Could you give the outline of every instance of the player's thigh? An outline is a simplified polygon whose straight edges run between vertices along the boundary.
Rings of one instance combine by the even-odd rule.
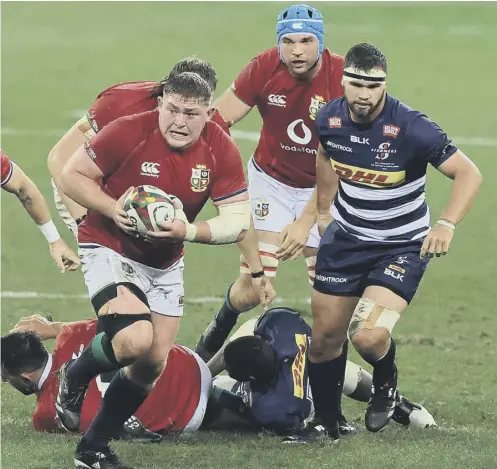
[[[183,315],[184,307],[184,261],[182,257],[175,263],[167,269],[163,270],[146,267],[144,271],[147,277],[149,284],[149,288],[146,292],[151,311],[160,315],[179,318]]]
[[[279,245],[279,235],[284,227],[295,220],[295,207],[296,201],[293,193],[290,187],[280,183],[256,168],[251,160],[248,165],[249,187],[249,194],[251,202],[251,211],[254,223],[254,227],[258,231],[278,233],[276,245]]]
[[[150,312],[146,295],[146,278],[132,266],[132,262],[109,248],[96,245],[80,245],[79,251],[85,283],[87,287],[90,299],[97,315],[101,316],[109,313],[126,314],[137,314]]]
[[[311,303],[313,322],[313,343],[317,335],[319,336],[324,335],[331,339],[336,336],[342,339],[347,330],[354,310],[359,300],[359,297],[346,295],[342,296],[326,294],[313,290],[311,298]]]

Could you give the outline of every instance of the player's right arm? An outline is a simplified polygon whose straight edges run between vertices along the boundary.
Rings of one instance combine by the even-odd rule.
[[[215,104],[221,117],[228,125],[230,127],[241,120],[251,111],[252,107],[240,99],[235,93],[232,87],[229,87],[220,97]]]
[[[318,147],[316,162],[316,218],[318,225],[320,235],[322,236],[327,226],[331,223],[332,219],[330,212],[331,205],[336,195],[338,188],[339,179],[331,166],[330,161],[321,144]]]
[[[264,66],[263,62],[265,54],[256,57],[249,62],[240,73],[230,87],[221,96],[215,104],[223,120],[230,126],[234,125],[245,117],[256,104],[261,90],[267,81],[268,67]]]
[[[19,166],[9,160],[5,154],[1,151],[2,181],[2,188],[8,192],[15,194],[18,199],[21,203],[26,211],[42,232],[49,244],[50,252],[53,259],[62,274],[67,270],[74,271],[80,266],[79,258],[67,245],[61,238],[55,225],[52,220],[46,201],[38,188],[35,184],[22,170]],[[4,170],[8,165],[9,171],[8,176],[4,178]]]
[[[93,139],[77,149],[64,167],[61,180],[63,191],[72,199],[87,209],[98,212],[114,220],[118,227],[129,234],[136,235],[136,230],[123,208],[124,200],[133,187],[129,188],[117,201],[102,191],[99,184],[103,177],[111,174],[118,168],[123,158],[121,145],[127,134],[126,124],[122,125],[121,120],[117,120],[107,126]]]
[[[91,126],[87,115],[85,115],[68,130],[65,134],[56,144],[49,153],[47,162],[49,171],[51,174],[56,187],[63,202],[73,219],[77,220],[83,217],[87,212],[86,208],[78,204],[67,196],[61,189],[61,180],[63,169],[70,157],[75,153],[77,149],[92,138],[96,134]]]

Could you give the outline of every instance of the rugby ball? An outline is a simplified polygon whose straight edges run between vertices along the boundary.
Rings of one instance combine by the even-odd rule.
[[[143,185],[137,187],[129,193],[124,202],[123,208],[132,222],[135,226],[139,234],[144,234],[148,231],[161,231],[157,223],[163,221],[172,221],[176,215],[171,196],[159,188],[149,185]]]

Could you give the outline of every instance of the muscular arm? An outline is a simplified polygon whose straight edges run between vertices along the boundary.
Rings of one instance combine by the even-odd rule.
[[[319,145],[316,162],[316,210],[317,216],[324,215],[329,216],[330,208],[338,190],[338,177],[335,173],[321,145]],[[312,198],[308,204],[308,208],[312,208]]]
[[[222,118],[230,127],[244,118],[250,111],[253,108],[237,97],[231,86],[222,94],[215,104]]]
[[[51,220],[51,216],[45,200],[42,194],[34,183],[18,166],[13,163],[13,172],[10,179],[2,188],[11,193],[15,194],[23,206],[26,211],[37,225],[43,225]]]
[[[61,180],[61,188],[69,197],[84,207],[101,213],[112,219],[116,202],[113,198],[103,192],[100,188],[98,182],[103,178],[103,173],[88,155],[84,146],[80,146],[66,164],[63,170]]]
[[[482,176],[477,166],[461,151],[459,150],[437,168],[444,175],[453,180],[452,190],[449,201],[442,213],[441,218],[449,220],[456,224],[464,217],[469,210],[482,182]]]
[[[94,132],[90,125],[86,116],[84,116],[68,130],[64,136],[59,140],[49,153],[47,162],[48,167],[63,203],[67,208],[71,216],[76,220],[82,217],[86,214],[87,210],[83,207],[68,197],[61,188],[61,181],[63,169],[66,163],[75,152],[81,146],[93,136]]]

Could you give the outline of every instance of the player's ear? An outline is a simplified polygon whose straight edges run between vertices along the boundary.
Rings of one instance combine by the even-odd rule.
[[[216,110],[216,107],[214,106],[212,106],[208,109],[207,114],[209,119],[211,119],[214,114]]]
[[[162,96],[158,96],[157,100],[158,106],[159,107],[161,107],[163,102],[163,98]]]

